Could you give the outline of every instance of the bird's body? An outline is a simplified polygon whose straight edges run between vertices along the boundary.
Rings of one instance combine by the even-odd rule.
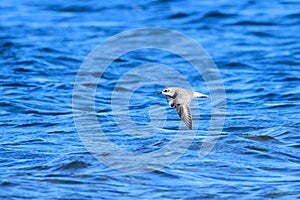
[[[200,93],[189,90],[182,88],[166,88],[159,94],[163,94],[166,95],[166,98],[168,102],[171,107],[175,107],[177,112],[182,120],[189,129],[192,129],[192,117],[190,109],[190,104],[193,98],[208,98],[208,96]]]

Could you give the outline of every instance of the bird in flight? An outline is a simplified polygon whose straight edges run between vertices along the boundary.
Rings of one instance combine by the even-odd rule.
[[[166,95],[167,102],[168,102],[171,107],[175,107],[177,112],[181,119],[189,129],[192,129],[192,117],[190,107],[190,102],[191,102],[193,98],[208,98],[208,96],[207,95],[196,92],[182,88],[175,87],[173,88],[166,88],[162,90],[159,94],[163,94]]]

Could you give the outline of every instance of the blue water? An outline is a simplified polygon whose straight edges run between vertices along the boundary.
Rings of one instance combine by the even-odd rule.
[[[0,199],[155,199],[201,199],[205,198],[220,199],[266,199],[270,198],[289,199],[300,199],[300,28],[300,2],[296,0],[285,0],[263,1],[256,0],[236,1],[225,0],[219,1],[110,1],[58,1],[2,0],[0,4],[0,92],[1,96],[0,101]],[[72,108],[72,94],[76,75],[83,61],[92,49],[109,37],[126,30],[144,27],[162,27],[178,31],[194,39],[203,46],[215,62],[221,74],[226,92],[226,118],[222,133],[213,150],[205,158],[199,159],[199,148],[210,118],[210,101],[199,100],[201,116],[199,121],[201,130],[186,152],[175,162],[163,168],[154,171],[131,174],[112,169],[96,159],[86,148],[80,138],[74,124]],[[99,118],[99,122],[114,143],[130,151],[142,153],[155,151],[170,143],[175,136],[174,131],[179,128],[180,121],[175,111],[169,108],[164,98],[159,96],[152,97],[153,93],[161,89],[162,85],[146,85],[134,93],[130,112],[133,120],[141,126],[149,124],[149,114],[139,117],[141,113],[149,113],[149,106],[158,103],[165,106],[168,118],[165,125],[166,134],[157,136],[150,140],[123,138],[121,131],[110,123],[109,95],[118,78],[133,66],[154,62],[174,66],[183,69],[187,63],[165,52],[151,51],[138,51],[124,56],[112,64],[101,82],[102,88],[97,89],[105,96],[96,95],[96,111],[107,118]],[[186,79],[192,83],[203,84],[203,92],[208,92],[202,80],[185,70]],[[156,70],[148,72],[150,76],[158,76],[162,73]],[[145,81],[138,75],[132,78],[138,82]],[[145,90],[150,91],[144,99]],[[122,66],[123,71],[117,67]]]

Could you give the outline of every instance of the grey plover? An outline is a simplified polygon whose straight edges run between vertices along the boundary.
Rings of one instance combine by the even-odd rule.
[[[192,91],[187,89],[174,87],[175,88],[166,88],[162,90],[159,94],[162,94],[166,95],[166,98],[170,106],[173,107],[175,106],[177,112],[181,119],[189,129],[192,129],[192,118],[190,108],[190,102],[191,102],[193,98],[208,98],[208,96],[207,95]]]

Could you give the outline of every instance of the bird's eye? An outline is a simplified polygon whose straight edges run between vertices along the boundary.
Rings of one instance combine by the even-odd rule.
[[[163,92],[168,92],[168,90],[163,90]]]

